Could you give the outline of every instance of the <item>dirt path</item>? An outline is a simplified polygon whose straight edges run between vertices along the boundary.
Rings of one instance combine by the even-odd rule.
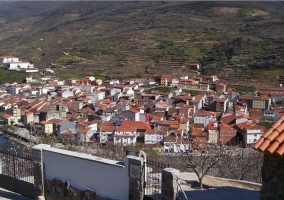
[[[252,184],[227,180],[208,176],[204,177],[203,182],[204,186],[205,186],[203,190],[198,189],[198,184],[196,175],[193,173],[182,173],[179,178],[180,178],[180,185],[188,199],[193,200],[207,200],[205,199],[216,200],[255,200],[260,199],[260,192],[259,194],[260,186],[258,185]],[[181,191],[178,198],[182,199],[186,199]]]

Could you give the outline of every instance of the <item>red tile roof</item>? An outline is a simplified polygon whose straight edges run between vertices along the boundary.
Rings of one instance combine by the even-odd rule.
[[[76,123],[78,124],[77,125],[85,127],[88,127],[88,124],[86,122],[80,121]]]
[[[123,122],[121,126],[122,127],[135,127],[135,128],[140,130],[144,130],[146,131],[147,129],[151,129],[151,127],[149,123],[138,121],[123,121]]]
[[[47,121],[42,121],[39,123],[43,125],[48,124],[53,124],[51,122]]]
[[[101,129],[102,132],[113,132],[115,129],[115,127],[113,126],[104,125],[106,126],[102,126]]]
[[[199,135],[202,131],[202,129],[200,128],[193,128],[191,134],[194,136]]]
[[[150,134],[148,135],[155,134],[161,134],[165,135],[167,133],[162,131],[162,130],[151,129],[149,129],[145,131],[145,134]]]
[[[71,130],[67,130],[62,133],[65,135],[72,135],[73,134]]]
[[[7,119],[14,116],[11,115],[6,113],[2,115],[2,117]]]
[[[283,157],[284,153],[284,117],[283,115],[280,119],[275,122],[269,130],[265,132],[259,140],[254,144],[253,148],[260,151],[264,152],[268,152],[272,154],[277,154]]]
[[[78,131],[79,133],[84,134],[88,133],[88,132],[91,128],[92,127],[88,127],[83,129],[82,129]]]

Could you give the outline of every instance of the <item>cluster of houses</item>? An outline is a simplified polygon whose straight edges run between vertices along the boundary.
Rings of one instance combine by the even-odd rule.
[[[28,82],[20,84],[5,84],[0,92],[0,110],[2,114],[0,124],[17,125],[21,124],[33,133],[47,136],[55,134],[62,143],[80,143],[93,142],[106,144],[134,145],[138,143],[146,147],[158,149],[165,152],[185,152],[189,150],[203,150],[212,145],[234,145],[243,144],[250,145],[255,143],[267,129],[258,122],[269,121],[274,122],[284,115],[284,109],[271,109],[271,104],[275,101],[284,98],[284,88],[280,87],[270,88],[261,88],[259,95],[241,95],[233,90],[227,90],[225,83],[216,83],[217,76],[203,77],[198,77],[194,79],[188,79],[188,77],[173,77],[180,82],[191,82],[198,85],[206,84],[201,81],[215,82],[216,93],[200,90],[198,95],[193,96],[183,91],[184,87],[178,85],[169,92],[165,93],[153,90],[149,93],[145,92],[147,87],[156,85],[154,78],[147,78],[133,79],[121,81],[117,80],[110,80],[104,81],[89,76],[82,79],[71,78],[63,81],[52,78],[46,79],[41,86],[34,86]],[[173,80],[170,76],[164,75],[161,79],[161,84],[163,79]],[[44,72],[50,72],[48,68]]]
[[[20,61],[18,57],[12,56],[1,56],[0,58],[0,62],[6,70],[19,71],[27,73],[33,73],[38,72],[38,69],[34,67],[34,65],[29,62]]]
[[[209,76],[199,77],[193,79],[189,79],[188,76],[177,77],[170,75],[162,75],[161,78],[160,85],[162,86],[166,86],[177,87],[192,90],[206,91],[210,91],[210,83],[215,83],[220,81],[216,75]],[[223,91],[221,92],[225,91],[225,85],[221,83],[217,85],[219,85],[219,89]]]

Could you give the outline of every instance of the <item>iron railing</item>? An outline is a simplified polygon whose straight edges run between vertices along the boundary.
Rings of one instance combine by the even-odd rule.
[[[151,197],[151,199],[163,199],[161,198],[162,182],[162,173],[165,168],[169,167],[169,164],[160,163],[152,160],[147,159],[144,163],[145,184],[144,186],[145,196]]]
[[[32,155],[28,153],[18,153],[18,152],[1,149],[0,150],[0,187],[4,188],[11,191],[30,197],[34,197],[34,185],[33,166]]]

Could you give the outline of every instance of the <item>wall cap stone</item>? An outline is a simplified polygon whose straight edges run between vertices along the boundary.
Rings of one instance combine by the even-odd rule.
[[[166,168],[162,170],[168,172],[169,172],[177,176],[180,174],[180,170],[178,170],[174,168]]]
[[[50,147],[50,145],[42,144],[40,144],[33,147],[33,149],[37,150],[41,150],[51,152],[68,156],[77,157],[75,158],[83,159],[100,163],[105,164],[106,164],[123,168],[125,167],[123,162],[114,160],[107,159],[89,154],[77,152],[70,151],[56,148]]]

